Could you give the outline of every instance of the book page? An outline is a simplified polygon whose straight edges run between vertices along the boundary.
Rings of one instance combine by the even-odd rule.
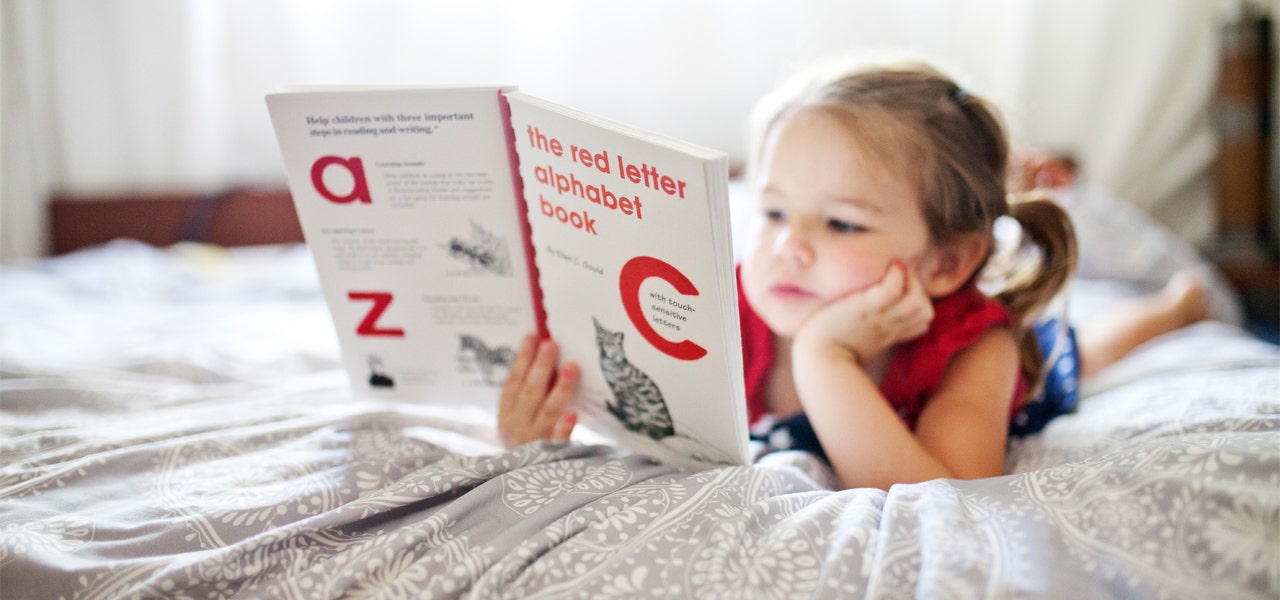
[[[632,449],[666,461],[695,466],[698,461],[720,464],[745,464],[747,439],[739,330],[727,207],[727,159],[724,154],[638,131],[521,94],[506,94],[511,106],[511,118],[548,329],[562,349],[562,360],[576,361],[582,368],[582,385],[573,405],[588,428],[612,437]]]
[[[376,89],[320,90],[274,94],[267,98],[294,200],[334,321],[353,388],[364,393],[448,401],[470,396],[485,404],[495,400],[521,336],[535,329],[535,318],[509,144],[498,87],[451,89]]]

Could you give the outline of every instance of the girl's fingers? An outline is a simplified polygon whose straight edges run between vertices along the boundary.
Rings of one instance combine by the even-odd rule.
[[[520,405],[531,417],[536,414],[548,392],[558,353],[558,345],[552,340],[543,340],[538,345],[532,363],[529,367],[518,393]]]
[[[565,414],[568,403],[576,391],[580,376],[580,369],[576,363],[570,362],[561,369],[555,383],[547,394],[538,413],[535,418],[540,424],[544,424],[550,430],[557,428],[561,419]]]
[[[863,291],[854,294],[861,297],[861,306],[877,312],[882,311],[893,306],[903,297],[906,283],[905,268],[899,260],[891,264],[883,277]]]
[[[501,390],[499,407],[499,411],[508,411],[512,409],[519,392],[524,383],[528,370],[533,361],[536,344],[536,337],[531,333],[522,338],[517,354],[509,371],[508,376]]]
[[[570,439],[573,430],[577,422],[577,413],[573,411],[567,411],[558,419],[553,430],[551,439],[557,441],[566,441]]]
[[[567,440],[577,422],[577,414],[567,409],[580,378],[580,371],[576,363],[570,362],[562,368],[556,381],[543,401],[543,405],[534,418],[536,427],[541,431],[547,431],[553,440]],[[571,420],[566,422],[566,417]]]
[[[500,398],[498,419],[500,437],[507,448],[537,439],[568,440],[578,418],[575,412],[564,410],[576,391],[580,378],[580,371],[576,363],[567,363],[561,370],[553,386],[552,382],[558,358],[558,345],[552,340],[538,341],[531,336],[523,340]]]
[[[919,283],[915,267],[911,266],[900,260],[896,260],[890,268],[898,273],[901,281],[900,293],[905,294],[908,292],[912,283]]]
[[[907,267],[900,261],[894,261],[889,267],[885,275],[882,279],[882,283],[886,291],[894,295],[900,295],[905,288]]]
[[[924,290],[923,284],[912,269],[906,268],[904,273],[905,281],[905,289],[901,305],[902,318],[904,322],[904,335],[909,338],[917,337],[926,331],[933,316],[932,302]]]
[[[904,303],[914,308],[922,302],[928,303],[928,297],[923,288],[923,284],[913,269],[904,266],[902,267],[903,279],[902,297]]]

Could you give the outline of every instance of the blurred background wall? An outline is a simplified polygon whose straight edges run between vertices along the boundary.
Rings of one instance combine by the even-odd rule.
[[[800,0],[788,3],[731,0],[619,2],[487,0],[0,0],[0,259],[49,254],[51,204],[54,198],[126,197],[161,192],[209,195],[244,186],[284,186],[282,169],[262,96],[293,84],[513,84],[547,99],[727,151],[738,162],[746,153],[745,121],[752,103],[786,75],[812,60],[845,53],[904,52],[935,62],[969,88],[1001,103],[1016,144],[1073,154],[1086,174],[1204,248],[1218,243],[1221,230],[1215,164],[1224,145],[1224,123],[1219,80],[1231,23],[1275,14],[1274,0]],[[1274,216],[1277,191],[1264,185],[1264,198],[1247,200]],[[1252,116],[1256,133],[1275,120],[1273,107]],[[1275,157],[1263,153],[1262,173],[1276,172]]]

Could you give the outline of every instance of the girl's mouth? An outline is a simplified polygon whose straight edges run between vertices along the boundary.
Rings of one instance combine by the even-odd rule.
[[[784,301],[793,301],[806,300],[815,297],[815,294],[804,288],[793,284],[780,283],[775,285],[770,288],[770,294],[774,297]]]

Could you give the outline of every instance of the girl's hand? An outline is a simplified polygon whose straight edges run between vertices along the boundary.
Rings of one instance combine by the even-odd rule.
[[[534,335],[525,336],[501,393],[498,411],[498,428],[502,443],[509,448],[540,439],[568,440],[577,420],[576,412],[566,409],[567,403],[577,389],[580,373],[577,363],[566,363],[552,382],[557,360],[558,348],[554,341],[547,340],[537,343]]]
[[[895,344],[918,337],[926,331],[933,317],[932,303],[915,274],[900,262],[894,262],[880,281],[864,289],[834,301],[821,309],[805,322],[795,339],[796,347],[836,347],[852,353],[854,361],[860,363],[877,355]]]

